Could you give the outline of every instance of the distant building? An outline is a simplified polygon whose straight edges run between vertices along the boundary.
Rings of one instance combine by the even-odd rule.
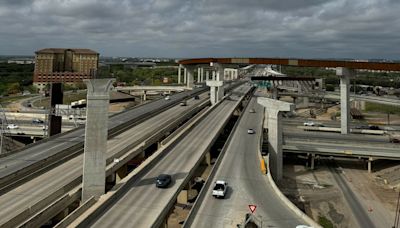
[[[89,49],[74,49],[52,48],[47,48],[35,52],[36,55],[35,60],[35,66],[33,78],[33,84],[42,92],[47,84],[54,82],[60,82],[72,84],[78,82],[82,82],[82,79],[88,79],[94,76],[99,64],[99,53]]]
[[[34,59],[10,59],[6,62],[9,64],[33,64],[35,63]]]

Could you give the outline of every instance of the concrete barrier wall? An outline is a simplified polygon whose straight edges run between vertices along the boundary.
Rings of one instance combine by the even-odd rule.
[[[302,127],[297,127],[306,131],[314,131],[331,132],[336,132],[340,133],[341,131],[341,129],[340,128],[328,127],[312,127],[306,126]],[[387,133],[386,131],[382,130],[376,130],[358,129],[350,129],[351,134],[352,133],[361,134],[380,135],[383,135]]]

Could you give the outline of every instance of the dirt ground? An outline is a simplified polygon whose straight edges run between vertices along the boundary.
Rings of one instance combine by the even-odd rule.
[[[316,221],[318,221],[320,217],[324,217],[330,221],[334,227],[358,227],[356,220],[352,217],[352,213],[338,184],[334,178],[331,170],[327,167],[323,165],[318,166],[314,171],[310,170],[305,166],[306,161],[290,160],[285,160],[284,169],[284,179],[278,183],[281,190],[289,199]],[[393,224],[398,197],[400,189],[400,161],[389,161],[377,160],[372,163],[373,173],[369,174],[366,169],[366,163],[363,161],[351,160],[353,161],[342,161],[338,162],[346,182],[359,201],[361,205],[377,227],[391,227]],[[387,114],[381,113],[370,113],[363,112],[365,118],[361,122],[366,124],[373,125],[387,126]],[[316,120],[330,120],[334,114],[340,112],[340,106],[336,105],[327,109],[327,112],[317,116]],[[400,125],[400,115],[390,115],[390,125]]]
[[[301,209],[302,209],[317,222],[320,216],[328,219],[336,227],[358,227],[357,223],[353,217],[342,192],[334,178],[331,171],[327,167],[322,165],[318,166],[312,171],[305,167],[305,164],[298,164],[298,161],[292,161],[284,164],[284,179],[277,184],[285,195]],[[378,227],[389,227],[394,218],[398,193],[394,190],[392,186],[385,184],[378,178],[382,170],[370,174],[366,171],[364,162],[351,161],[349,162],[339,162],[342,169],[342,173],[351,189],[361,201],[361,205],[375,223],[379,223]],[[400,169],[400,164],[392,162],[389,164],[376,165],[378,169]]]

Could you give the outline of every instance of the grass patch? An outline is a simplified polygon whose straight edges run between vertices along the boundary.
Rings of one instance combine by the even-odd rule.
[[[375,112],[383,113],[398,114],[400,115],[400,107],[396,106],[389,105],[379,104],[374,103],[366,102],[366,111]]]
[[[71,102],[80,100],[85,99],[86,99],[86,93],[67,93],[69,94],[64,94],[63,100],[63,104],[71,104]],[[36,107],[42,107],[49,108],[50,106],[50,97],[45,97],[47,98],[44,98],[34,102],[33,105]]]
[[[12,96],[4,97],[0,98],[0,103],[5,104],[5,103],[9,103],[23,99],[28,98],[33,96],[35,95],[28,95],[22,96],[24,95],[19,95],[17,96]]]
[[[322,227],[327,228],[333,228],[335,227],[331,221],[324,216],[319,215],[318,218],[318,222]]]

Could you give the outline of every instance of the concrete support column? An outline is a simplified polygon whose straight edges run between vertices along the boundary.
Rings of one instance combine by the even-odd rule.
[[[116,172],[116,183],[119,183],[122,179],[126,177],[128,173],[128,170],[127,165],[123,165],[123,166],[119,168]]]
[[[211,153],[209,152],[208,151],[205,155],[205,163],[209,166],[211,166]]]
[[[216,81],[220,81],[223,82],[224,80],[224,67],[219,64],[213,64],[216,66],[217,70]],[[223,99],[224,93],[224,88],[221,84],[221,86],[219,86],[217,91],[218,101]]]
[[[372,173],[372,161],[373,161],[372,157],[369,157],[368,162],[368,173]]]
[[[192,88],[193,88],[194,84],[194,68],[192,67],[186,67],[187,77],[186,83],[187,87]]]
[[[147,99],[146,91],[144,89],[143,94],[143,101],[146,101]]]
[[[272,99],[278,100],[278,88],[277,87],[273,87],[272,90]]]
[[[216,72],[214,69],[212,72],[212,76],[211,80],[216,80]]]
[[[201,68],[198,68],[197,71],[197,83],[201,82]]]
[[[340,78],[340,99],[341,107],[341,134],[348,134],[350,130],[349,126],[350,116],[350,97],[349,99],[350,91],[350,78],[354,73],[353,71],[347,68],[339,67],[337,68],[336,69],[336,75],[341,77]]]
[[[221,81],[206,81],[206,85],[210,87],[210,100],[212,105],[216,104],[219,100],[220,101],[219,95],[221,94],[217,91],[219,91],[222,86],[223,88],[223,82]]]
[[[282,120],[281,122],[282,111],[294,111],[294,105],[290,103],[285,102],[267,98],[260,97],[257,100],[258,103],[266,108],[266,112],[265,114],[268,119],[268,137],[269,147],[270,161],[271,173],[276,180],[281,179],[283,175],[282,172],[283,161],[282,156],[283,152],[282,151]]]
[[[178,71],[178,84],[181,84],[181,74],[182,66],[183,65],[179,64]]]
[[[206,72],[206,81],[209,80],[210,80],[210,72],[208,69]]]
[[[187,80],[187,70],[184,66],[184,82],[182,83],[186,84]]]
[[[85,132],[83,178],[82,202],[84,202],[93,196],[98,199],[105,191],[105,175],[106,161],[105,156],[107,149],[107,138],[108,130],[107,126],[108,120],[108,111],[110,95],[109,95],[114,79],[88,79],[83,80],[87,86],[87,108]]]
[[[315,154],[311,154],[311,167],[310,165],[311,170],[314,170],[315,160]]]
[[[204,82],[204,68],[200,68],[201,70],[201,82]]]

